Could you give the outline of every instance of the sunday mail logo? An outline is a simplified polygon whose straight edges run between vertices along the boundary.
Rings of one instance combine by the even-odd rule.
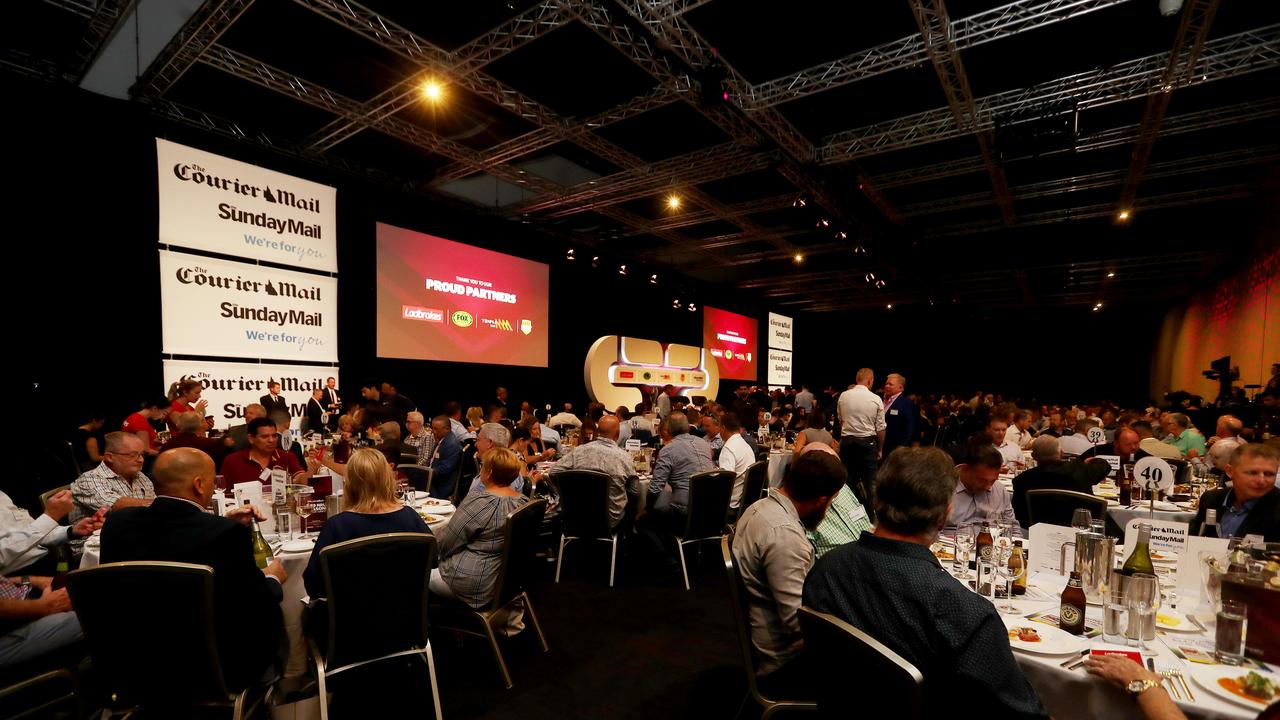
[[[444,323],[444,311],[439,309],[402,305],[402,317],[405,319],[429,322],[440,323]]]

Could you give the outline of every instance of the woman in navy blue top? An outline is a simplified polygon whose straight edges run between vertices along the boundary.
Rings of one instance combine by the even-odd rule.
[[[327,520],[319,535],[304,575],[304,584],[310,598],[325,597],[325,589],[319,561],[321,549],[333,544],[366,536],[395,532],[420,532],[430,534],[430,529],[413,509],[405,506],[397,499],[395,475],[385,455],[373,448],[363,448],[353,452],[346,465],[344,488],[347,504],[345,511]]]

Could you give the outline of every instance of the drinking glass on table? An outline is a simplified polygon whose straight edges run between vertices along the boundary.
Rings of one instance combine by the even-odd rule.
[[[296,513],[300,519],[301,539],[309,539],[310,535],[307,531],[307,519],[312,514],[313,510],[311,502],[314,491],[311,487],[303,485],[298,485],[293,488],[294,507]]]
[[[1148,645],[1146,641],[1155,639],[1155,616],[1161,605],[1161,592],[1158,579],[1155,575],[1143,573],[1134,573],[1128,580],[1126,592],[1129,615],[1128,631],[1126,635],[1132,644],[1136,643],[1142,654],[1156,654]]]
[[[1073,511],[1072,522],[1072,527],[1078,532],[1089,532],[1091,528],[1092,518],[1091,512],[1086,508],[1078,508]]]
[[[1006,547],[1000,547],[996,554],[996,573],[1004,582],[1006,592],[1004,604],[996,604],[997,611],[1008,614],[1016,614],[1020,612],[1012,603],[1012,588],[1013,582],[1022,578],[1026,573],[1026,562],[1022,563],[1016,568],[1010,568],[1009,562],[1013,555],[1014,548],[1010,545]]]
[[[1239,600],[1223,600],[1221,609],[1216,613],[1215,654],[1219,662],[1233,666],[1240,665],[1243,661],[1247,627],[1247,606]]]
[[[971,525],[961,525],[956,528],[955,543],[955,558],[953,562],[953,567],[961,571],[956,576],[960,579],[968,579],[973,576],[969,573],[967,566],[976,545],[977,526]]]
[[[1121,645],[1127,645],[1126,633],[1129,619],[1127,601],[1121,582],[1117,582],[1107,588],[1103,596],[1103,638],[1105,642]]]

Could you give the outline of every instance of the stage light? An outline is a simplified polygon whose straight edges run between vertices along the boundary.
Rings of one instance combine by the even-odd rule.
[[[869,272],[864,276],[864,280],[869,283],[870,283],[876,280],[876,278],[873,272]]]
[[[793,207],[802,208],[807,205],[807,200],[802,196],[798,196],[793,202]]]
[[[864,245],[859,244],[854,247],[854,254],[859,255],[864,255],[868,252]]]
[[[422,85],[421,90],[422,94],[428,101],[437,102],[441,100],[443,96],[443,86],[434,79],[429,79]]]
[[[649,280],[651,284],[657,284],[658,282],[658,275],[656,274],[651,274]]]
[[[592,259],[592,265],[593,267],[597,267],[599,266],[600,256],[593,256]]]
[[[798,263],[802,263],[804,259],[803,254],[797,252],[794,256],[794,262]]]
[[[690,312],[695,312],[696,310],[696,304],[692,302],[691,301],[688,305],[687,310]]]
[[[820,228],[827,228],[830,226],[830,222],[827,218],[822,218],[817,221],[816,226]]]
[[[618,271],[620,275],[627,275],[627,268],[625,264],[623,264],[619,266],[619,271]]]
[[[878,289],[883,289],[886,285],[885,279],[880,279],[875,281],[874,286]]]
[[[576,259],[575,249],[569,249],[566,253],[566,260],[572,261]]]
[[[669,210],[679,210],[681,203],[681,198],[677,195],[673,194],[668,196],[666,203]]]
[[[1127,221],[1130,217],[1130,211],[1126,209],[1127,210],[1121,210],[1118,215],[1118,220],[1122,222]]]
[[[1107,273],[1107,277],[1110,278],[1114,278],[1116,274],[1113,270],[1112,272]]]
[[[847,232],[843,231],[838,231],[835,237],[839,240],[846,240],[848,236]]]
[[[892,303],[888,303],[886,306],[886,308],[890,310],[893,308],[893,304]]]
[[[681,302],[678,298],[674,298],[672,303],[672,307],[675,309],[679,309],[681,306]]]

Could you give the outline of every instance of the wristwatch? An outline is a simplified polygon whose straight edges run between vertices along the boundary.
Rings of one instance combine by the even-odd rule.
[[[1144,692],[1160,684],[1158,681],[1150,679],[1136,679],[1127,684],[1127,689],[1131,697],[1135,699]]]

